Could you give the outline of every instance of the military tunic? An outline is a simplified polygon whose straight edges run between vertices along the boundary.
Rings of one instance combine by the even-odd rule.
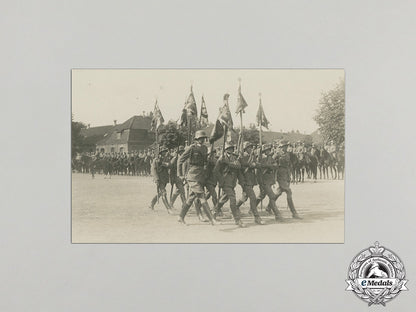
[[[287,202],[290,209],[294,218],[300,218],[297,213],[293,203],[292,192],[290,186],[290,170],[291,164],[290,159],[290,155],[287,151],[283,151],[278,157],[278,165],[279,165],[277,173],[277,181],[279,185],[276,195],[276,200],[285,191],[287,195]]]
[[[189,162],[186,177],[190,190],[189,196],[186,202],[183,206],[179,218],[180,222],[184,222],[184,218],[195,199],[199,201],[197,205],[201,204],[201,205],[211,222],[213,223],[213,219],[205,196],[204,186],[206,181],[206,174],[208,150],[206,146],[197,142],[189,146],[179,158],[178,166],[182,166],[187,162]]]
[[[170,181],[172,185],[175,185],[176,189],[175,191],[172,195],[171,201],[171,205],[173,205],[177,197],[180,196],[183,204],[186,200],[185,196],[185,192],[183,184],[184,183],[183,179],[178,176],[178,163],[179,155],[176,155],[171,159],[170,164]]]
[[[240,184],[243,190],[242,197],[237,203],[237,207],[240,207],[248,198],[250,201],[250,210],[253,214],[256,219],[259,219],[259,214],[257,208],[257,203],[256,196],[253,189],[253,185],[257,185],[256,172],[256,168],[258,168],[258,164],[256,164],[255,159],[255,155],[253,154],[244,153],[240,159],[241,167],[241,179]]]
[[[229,200],[230,202],[230,209],[237,224],[241,219],[240,213],[236,205],[236,197],[234,189],[239,178],[241,179],[241,165],[236,156],[230,153],[225,153],[224,157],[220,157],[217,162],[214,170],[217,175],[219,184],[223,191],[223,194],[219,200],[217,207],[216,206],[217,213],[224,204]]]

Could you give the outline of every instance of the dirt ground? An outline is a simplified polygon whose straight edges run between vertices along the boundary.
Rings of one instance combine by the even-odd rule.
[[[273,216],[264,211],[260,212],[267,225],[257,225],[248,213],[249,206],[248,201],[242,206],[243,220],[248,226],[247,228],[238,228],[231,219],[219,219],[220,224],[215,226],[200,222],[192,207],[186,218],[187,226],[178,223],[177,218],[181,204],[179,197],[175,204],[174,215],[168,215],[161,201],[152,212],[148,207],[151,199],[155,193],[155,186],[150,177],[114,176],[110,179],[105,179],[101,174],[92,179],[91,175],[74,173],[72,177],[72,243],[79,243],[344,243],[344,180],[319,180],[315,183],[310,181],[292,186],[294,202],[297,210],[303,220],[293,220],[287,206],[285,193],[278,199],[277,205],[286,221],[277,224]],[[230,215],[228,202],[224,208],[225,215]],[[241,194],[241,188],[236,187],[237,199]],[[170,193],[170,183],[167,188]],[[267,205],[267,198],[263,206]]]

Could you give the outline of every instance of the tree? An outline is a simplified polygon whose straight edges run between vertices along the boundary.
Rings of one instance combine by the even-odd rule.
[[[319,104],[319,108],[315,117],[314,120],[318,123],[320,132],[323,137],[325,142],[332,141],[338,146],[344,143],[345,139],[345,85],[343,80],[340,81],[335,88],[327,92],[323,92]]]
[[[249,128],[248,129],[244,128],[244,132],[243,133],[244,137],[244,141],[248,141],[254,144],[259,144],[259,131],[255,124],[250,124]],[[262,132],[262,136],[263,142],[264,144],[264,135]]]
[[[75,122],[72,114],[71,119],[71,147],[72,145],[71,151],[71,155],[73,159],[77,154],[77,153],[81,151],[81,148],[84,141],[84,138],[81,133],[81,129],[86,128],[85,124],[81,122]]]
[[[185,141],[187,138],[187,129],[183,129],[179,127],[178,126],[175,121],[170,121],[165,125],[160,126],[159,131],[159,141],[160,145],[166,146],[169,149],[178,147],[180,145],[185,145]]]

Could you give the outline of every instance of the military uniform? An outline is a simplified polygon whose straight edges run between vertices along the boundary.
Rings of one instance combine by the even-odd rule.
[[[300,218],[297,213],[295,209],[292,197],[292,192],[290,188],[290,168],[291,164],[290,159],[290,155],[287,151],[283,150],[278,156],[278,160],[277,181],[279,186],[276,195],[276,199],[285,191],[287,195],[287,202],[290,209],[294,218]],[[283,142],[280,146],[281,147],[287,146],[287,143]]]
[[[184,182],[183,178],[179,177],[178,174],[178,160],[180,155],[183,151],[185,149],[181,145],[178,151],[178,154],[174,156],[171,160],[170,165],[170,181],[173,187],[173,185],[175,185],[176,189],[172,196],[170,205],[173,206],[175,201],[178,196],[180,196],[182,202],[182,206],[185,203],[186,199],[185,197]]]
[[[195,135],[196,143],[189,146],[179,158],[178,165],[182,165],[189,160],[189,167],[186,174],[186,178],[190,191],[189,196],[182,208],[178,221],[185,224],[184,219],[191,206],[195,199],[199,200],[206,214],[210,220],[211,224],[216,223],[212,215],[205,197],[204,185],[206,180],[206,176],[207,158],[208,154],[207,147],[199,139],[206,139],[206,135],[204,131],[198,130]]]
[[[223,194],[219,200],[215,210],[216,215],[223,205],[229,200],[230,202],[230,208],[234,219],[237,225],[243,227],[244,225],[241,221],[241,215],[239,210],[236,204],[236,195],[234,189],[239,178],[241,179],[241,165],[237,157],[229,150],[234,145],[226,145],[226,153],[218,159],[214,170],[217,174],[219,185],[223,189]]]
[[[218,159],[219,158],[215,156],[208,158],[207,170],[207,174],[206,178],[205,187],[207,191],[207,200],[210,196],[211,197],[214,207],[217,206],[218,202],[218,196],[216,190],[217,182],[217,178],[214,171],[215,166]]]
[[[166,148],[162,147],[159,152],[159,154],[153,161],[151,168],[151,172],[155,183],[157,187],[157,195],[155,195],[150,204],[150,209],[154,209],[154,205],[155,205],[159,197],[160,197],[168,212],[170,215],[172,212],[171,207],[169,203],[168,203],[166,191],[166,186],[169,182],[169,175],[170,161],[169,156],[165,154],[168,150]]]
[[[266,196],[269,198],[269,202],[268,206],[273,212],[277,220],[281,220],[281,216],[279,210],[277,209],[276,202],[277,197],[272,188],[275,183],[275,170],[277,170],[278,166],[274,158],[270,155],[262,155],[261,159],[258,160],[259,164],[257,172],[260,190],[260,194],[257,198],[256,207]],[[272,149],[270,145],[265,144],[263,147],[263,152]]]
[[[257,166],[254,153],[250,153],[244,152],[240,159],[241,169],[241,173],[240,184],[243,190],[242,197],[237,203],[237,209],[248,199],[250,200],[250,212],[254,215],[256,223],[260,224],[264,224],[259,215],[257,208],[257,203],[256,196],[254,192],[253,188],[257,183],[256,175],[255,170]],[[249,147],[252,146],[249,142],[244,142],[244,150]]]

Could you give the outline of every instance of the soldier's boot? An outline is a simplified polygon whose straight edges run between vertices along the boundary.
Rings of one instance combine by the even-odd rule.
[[[236,204],[230,203],[230,206],[233,217],[235,221],[235,224],[239,226],[237,227],[244,228],[247,226],[242,222],[241,217],[241,215],[239,209],[237,209]]]
[[[182,207],[180,214],[178,218],[178,222],[184,224],[186,224],[184,219],[186,215],[189,210],[191,205],[185,202]]]
[[[271,208],[275,216],[275,220],[278,221],[283,221],[283,218],[280,212],[275,204],[271,203]]]
[[[290,197],[287,198],[288,205],[291,211],[292,215],[293,218],[296,219],[302,219],[298,214],[294,206],[293,199]]]
[[[217,222],[212,214],[210,209],[208,203],[204,203],[203,202],[202,207],[209,220],[211,224],[211,225],[215,225],[219,222]]]
[[[152,200],[149,206],[149,209],[154,210],[154,207],[157,201],[157,196],[158,198],[157,194]]]
[[[216,206],[215,206],[213,210],[214,210],[213,216],[214,218],[215,219],[220,216],[223,216],[222,210],[221,209],[223,205],[219,201]]]
[[[236,206],[239,210],[241,206],[241,205],[245,202],[241,199],[237,201]]]
[[[182,206],[186,201],[186,198],[184,193],[181,193],[180,196],[182,202]]]
[[[266,209],[266,211],[270,214],[274,213],[272,211],[272,205],[270,201],[269,202],[269,203]]]
[[[171,206],[173,207],[176,200],[179,194],[178,193],[174,193],[172,196],[170,203],[170,207]]]
[[[256,206],[252,205],[250,209],[250,213],[251,211],[254,216],[255,222],[256,223],[260,225],[264,225],[265,223],[261,218],[259,214]]]
[[[195,205],[195,209],[198,217],[201,222],[209,222],[204,218],[201,208],[201,204],[199,200],[194,202]]]
[[[166,194],[164,195],[162,195],[162,201],[165,206],[167,210],[168,214],[173,214],[172,207],[170,206],[166,196]]]

